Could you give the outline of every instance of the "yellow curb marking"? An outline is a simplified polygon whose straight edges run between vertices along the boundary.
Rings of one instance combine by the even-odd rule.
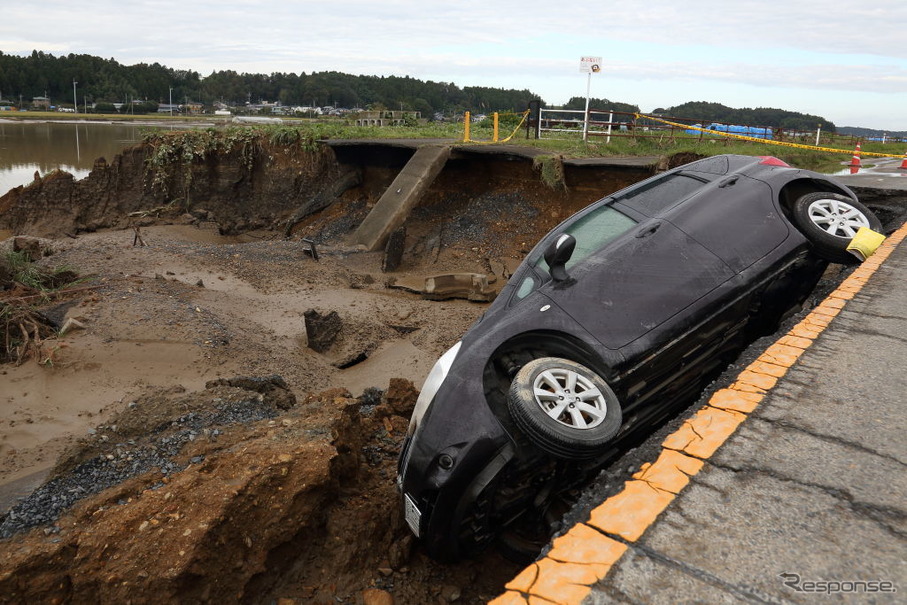
[[[677,451],[665,449],[654,463],[645,463],[640,470],[632,477],[647,483],[654,488],[668,492],[676,495],[689,483],[689,477],[698,473],[704,463],[703,461],[683,454]]]
[[[592,511],[588,524],[606,533],[617,535],[629,541],[636,541],[643,532],[667,506],[674,498],[675,494],[656,489],[644,481],[630,480],[625,483],[624,490],[608,499],[601,505]]]
[[[882,244],[875,253],[838,286],[824,301],[745,369],[729,387],[716,391],[705,405],[663,441],[661,454],[654,463],[647,463],[626,482],[622,491],[610,497],[592,511],[588,522],[575,525],[564,535],[554,540],[551,551],[545,557],[527,567],[505,586],[507,592],[490,601],[491,605],[579,604],[591,591],[593,585],[603,579],[628,548],[626,544],[604,535],[611,534],[632,542],[636,542],[702,467],[707,459],[735,432],[737,428],[762,401],[767,393],[857,293],[907,235],[906,223]]]

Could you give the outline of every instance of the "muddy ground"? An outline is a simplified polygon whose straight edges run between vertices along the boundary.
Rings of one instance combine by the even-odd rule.
[[[394,171],[382,166],[362,186],[294,226],[288,239],[281,225],[231,236],[205,213],[158,213],[127,222],[141,230],[101,228],[125,222],[112,215],[83,230],[68,214],[60,224],[46,213],[33,223],[39,225],[46,253],[39,265],[72,267],[83,279],[66,294],[38,305],[42,315],[60,326],[68,319],[77,320],[70,332],[44,339],[30,360],[0,365],[0,602],[220,602],[407,603],[486,602],[520,569],[493,552],[459,565],[436,565],[421,552],[404,525],[394,484],[396,458],[420,384],[437,357],[455,342],[488,305],[460,299],[430,300],[396,285],[420,283],[425,276],[455,271],[483,274],[497,291],[538,237],[590,200],[543,186],[528,164],[518,168],[512,180],[488,184],[489,172],[468,182],[455,165],[407,221],[404,252],[397,271],[383,272],[384,254],[357,251],[348,238]],[[306,328],[306,313],[333,326],[314,343]],[[318,260],[314,259],[303,237],[316,241]]]
[[[0,366],[0,603],[30,602],[479,603],[495,597],[520,568],[491,550],[476,560],[444,566],[427,559],[405,528],[394,483],[397,455],[420,384],[438,356],[455,342],[488,304],[460,299],[430,300],[399,285],[421,284],[426,276],[451,272],[481,273],[496,291],[542,234],[587,203],[645,176],[642,172],[603,174],[578,167],[553,188],[543,183],[531,162],[510,157],[454,157],[407,221],[399,267],[388,272],[383,252],[363,252],[349,245],[352,232],[391,181],[409,152],[285,153],[264,147],[255,163],[237,152],[171,171],[174,181],[154,190],[155,175],[144,172],[150,150],[133,148],[78,182],[56,173],[0,198],[0,229],[42,237],[41,267],[69,267],[83,278],[63,294],[33,306],[57,331],[43,339],[26,361]],[[186,204],[161,204],[182,187]],[[317,261],[303,238],[316,242]],[[337,187],[353,171],[352,187]]]

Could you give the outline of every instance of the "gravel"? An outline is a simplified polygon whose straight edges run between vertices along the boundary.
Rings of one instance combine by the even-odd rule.
[[[228,389],[232,392],[225,397],[221,396],[222,390],[208,390],[191,397],[194,409],[162,423],[152,415],[148,418],[157,426],[148,426],[145,434],[134,439],[123,439],[122,427],[112,424],[89,430],[89,435],[82,443],[82,451],[99,452],[48,481],[18,503],[0,519],[0,539],[6,539],[21,531],[34,527],[54,523],[63,512],[85,497],[95,494],[142,474],[157,471],[165,477],[182,470],[190,464],[198,464],[204,461],[204,454],[182,460],[181,455],[186,445],[198,439],[216,441],[225,427],[275,418],[286,404],[278,397],[271,397],[252,390],[240,390],[233,386],[213,385],[215,389]],[[282,378],[275,376],[264,379],[250,378],[240,380],[256,383],[268,382],[278,394],[286,389]],[[142,406],[130,406],[125,413],[133,413]],[[57,529],[50,527],[45,533],[56,533]]]

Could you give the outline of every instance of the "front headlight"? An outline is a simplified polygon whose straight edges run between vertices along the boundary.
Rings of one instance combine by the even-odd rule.
[[[424,416],[440,387],[446,378],[463,342],[459,341],[441,356],[431,370],[424,382],[412,414],[407,433],[407,437],[411,437]]]

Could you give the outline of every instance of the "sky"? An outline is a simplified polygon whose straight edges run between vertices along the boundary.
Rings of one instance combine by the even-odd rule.
[[[527,89],[540,95],[548,105],[561,105],[574,96],[585,96],[588,84],[591,96],[638,105],[643,112],[691,101],[717,102],[732,107],[771,107],[821,116],[840,126],[857,126],[893,131],[907,131],[907,0],[659,0],[608,2],[543,1],[321,0],[246,1],[95,0],[85,3],[44,0],[40,4],[12,2],[3,8],[0,23],[0,52],[25,55],[36,49],[56,55],[74,53],[113,58],[125,65],[156,62],[171,68],[195,70],[203,77],[219,69],[253,73],[338,71],[353,74],[406,76],[467,86]],[[590,78],[579,71],[582,56],[602,57],[602,70]]]

